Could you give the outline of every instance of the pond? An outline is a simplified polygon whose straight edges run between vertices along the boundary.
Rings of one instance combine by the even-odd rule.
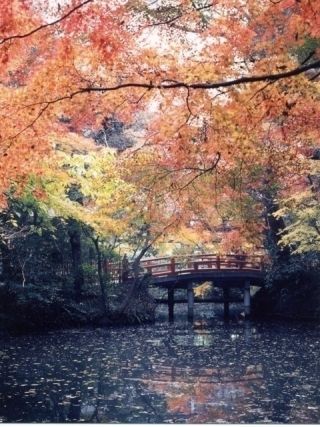
[[[167,323],[165,311],[161,307],[156,325],[117,328],[56,331],[41,335],[1,338],[0,365],[2,379],[0,383],[0,422],[49,422],[158,423],[188,422],[195,423],[318,423],[320,419],[319,370],[319,358],[320,326],[313,323],[302,323],[283,321],[266,321],[260,322],[231,320],[225,323],[216,308],[209,304],[205,307],[195,305],[195,317],[193,323],[186,322],[186,307],[178,306],[175,323]]]

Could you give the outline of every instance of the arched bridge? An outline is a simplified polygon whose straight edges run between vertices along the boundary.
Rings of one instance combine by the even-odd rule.
[[[206,254],[202,255],[191,255],[171,257],[151,258],[142,259],[140,263],[141,270],[141,274],[148,273],[152,278],[152,284],[166,287],[171,285],[185,287],[185,282],[192,281],[200,283],[206,280],[215,280],[216,284],[227,282],[240,283],[248,279],[254,281],[256,286],[263,286],[265,260],[264,256],[256,255],[229,255]],[[132,263],[123,260],[122,262],[106,264],[106,270],[111,281],[116,282],[123,282],[132,279]]]
[[[244,305],[246,314],[250,314],[250,286],[263,286],[265,273],[265,257],[260,255],[230,254],[204,254],[200,255],[188,255],[171,257],[151,258],[145,258],[140,261],[140,269],[141,275],[145,274],[149,274],[151,278],[151,285],[168,289],[168,295],[169,317],[173,317],[174,295],[174,290],[178,288],[187,289],[188,313],[192,314],[194,300],[193,291],[193,287],[206,281],[212,281],[214,286],[223,288],[225,315],[227,315],[229,310],[229,289],[235,287],[244,289]],[[129,282],[133,279],[132,272],[132,265],[125,257],[122,262],[114,263],[107,263],[105,267],[110,280],[117,283]]]

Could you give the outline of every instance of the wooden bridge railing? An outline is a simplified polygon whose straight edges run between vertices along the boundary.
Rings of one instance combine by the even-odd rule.
[[[207,272],[221,270],[264,271],[265,257],[260,255],[245,255],[239,254],[233,255],[204,254],[206,255],[195,255],[144,259],[140,261],[141,273],[145,272],[154,277],[180,276],[186,274],[190,274],[198,272]],[[131,270],[132,262],[125,265],[121,262],[115,263],[106,263],[105,269],[111,281],[118,282],[125,281],[131,277]]]

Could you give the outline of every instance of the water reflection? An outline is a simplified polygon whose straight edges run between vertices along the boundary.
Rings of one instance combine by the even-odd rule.
[[[227,420],[230,422],[235,422],[239,421],[239,412],[246,402],[246,398],[250,396],[254,391],[255,387],[260,387],[263,383],[262,365],[248,365],[242,374],[238,374],[230,368],[223,368],[217,369],[207,368],[197,369],[169,367],[158,365],[154,366],[153,374],[143,380],[149,389],[165,396],[168,411],[173,414],[178,414],[184,417],[191,423],[199,423],[208,421],[223,422]],[[232,417],[232,413],[236,413],[236,418]]]
[[[2,380],[0,384],[0,420],[7,422],[61,422],[78,421],[107,423],[118,422],[127,423],[192,422],[231,423],[246,422],[319,423],[319,373],[318,369],[319,339],[319,327],[311,324],[286,324],[282,322],[255,323],[231,321],[227,324],[211,316],[198,317],[191,325],[183,316],[172,325],[165,322],[153,325],[105,330],[101,329],[76,331],[56,332],[45,335],[10,338],[1,342],[0,365]]]

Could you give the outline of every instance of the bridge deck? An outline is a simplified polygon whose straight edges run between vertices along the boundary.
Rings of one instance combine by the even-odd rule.
[[[152,284],[166,287],[174,284],[176,287],[183,286],[188,282],[199,282],[213,279],[218,286],[222,283],[227,285],[232,283],[233,286],[242,286],[245,280],[252,280],[257,286],[261,286],[263,282],[264,274],[265,257],[258,255],[229,255],[206,254],[202,255],[190,255],[173,257],[151,258],[144,259],[140,261],[141,274],[148,273],[152,278]],[[132,263],[127,262],[108,263],[105,267],[111,281],[120,283],[132,279]]]

